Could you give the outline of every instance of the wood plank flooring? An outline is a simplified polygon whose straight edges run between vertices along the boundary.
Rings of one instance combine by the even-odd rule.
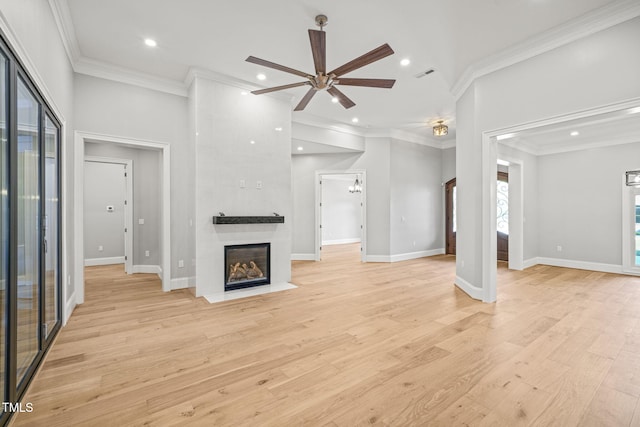
[[[120,266],[90,267],[86,274],[86,303],[78,307],[60,334],[22,402],[32,402],[34,412],[17,414],[12,424],[52,426],[144,426],[202,425],[207,426],[321,426],[526,425],[543,426],[640,425],[640,278],[536,265],[521,273],[498,268],[498,302],[492,305],[474,301],[453,286],[455,264],[453,256],[438,256],[390,264],[360,263],[356,245],[325,246],[322,262],[293,262],[293,280],[298,289],[210,305],[186,291],[163,292],[155,275],[125,275]]]

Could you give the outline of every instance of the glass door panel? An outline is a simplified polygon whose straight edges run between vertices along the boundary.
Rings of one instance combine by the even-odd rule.
[[[59,208],[58,161],[58,129],[50,118],[46,115],[45,122],[45,189],[44,222],[43,226],[44,234],[44,254],[45,260],[44,283],[44,340],[48,338],[59,319],[58,305],[59,270],[58,254],[59,242],[59,220],[58,216]]]
[[[635,207],[634,209],[635,219],[634,221],[635,225],[634,230],[635,228],[635,234],[634,239],[635,237],[634,252],[634,262],[635,266],[640,266],[640,194],[636,194],[634,198],[635,204],[634,202]]]
[[[9,273],[8,269],[9,253],[9,208],[8,197],[9,187],[8,164],[9,148],[7,130],[8,115],[7,110],[7,61],[5,57],[0,55],[0,216],[0,323],[0,396],[3,402],[7,400],[5,395],[6,359],[6,353],[7,315],[6,311],[7,294],[9,287]]]
[[[17,366],[16,379],[19,384],[39,352],[39,295],[40,273],[40,174],[39,125],[39,104],[23,81],[18,78],[17,97],[17,175],[18,222],[17,233],[18,282],[17,287]]]

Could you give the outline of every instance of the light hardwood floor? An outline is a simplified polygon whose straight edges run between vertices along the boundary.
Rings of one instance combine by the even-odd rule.
[[[87,269],[86,303],[78,307],[61,333],[22,402],[32,402],[35,411],[17,415],[14,425],[72,426],[131,425],[279,426],[304,425],[348,426],[361,425],[506,425],[640,425],[640,278],[536,265],[522,273],[499,268],[498,303],[488,304],[474,301],[453,286],[455,260],[447,255],[390,264],[360,263],[353,245],[325,247],[323,262],[293,262],[293,281],[300,288],[216,305],[194,297],[187,291],[161,292],[159,280],[152,275],[126,276],[119,267],[94,267]]]

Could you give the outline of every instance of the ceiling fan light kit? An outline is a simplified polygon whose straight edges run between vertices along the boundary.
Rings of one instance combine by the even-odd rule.
[[[274,87],[252,91],[253,94],[258,95],[301,86],[312,86],[293,110],[298,111],[304,110],[317,91],[325,91],[334,98],[345,108],[350,108],[357,105],[335,86],[339,85],[384,88],[392,88],[396,80],[388,79],[350,78],[342,78],[343,75],[384,58],[395,53],[387,43],[331,71],[327,72],[326,61],[326,34],[323,29],[328,23],[327,15],[317,15],[315,21],[320,30],[308,30],[315,69],[315,74],[310,74],[252,56],[248,57],[245,61],[303,77],[305,81]]]

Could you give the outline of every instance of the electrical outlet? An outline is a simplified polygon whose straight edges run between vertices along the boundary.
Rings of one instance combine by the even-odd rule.
[[[180,268],[184,268],[184,260],[179,260],[178,263],[178,267]]]
[[[102,252],[104,249],[102,245],[99,245],[98,247],[98,251]]]
[[[148,257],[150,256],[150,251],[148,250],[145,251],[145,256]]]
[[[260,181],[260,180],[256,182],[256,189],[262,189],[263,186],[262,181]]]
[[[138,220],[138,224],[140,225],[144,225],[145,221],[143,218],[139,218]]]
[[[563,246],[557,245],[556,249],[558,252],[562,252],[563,248],[561,247]]]
[[[240,189],[241,188],[246,188],[246,181],[243,179],[242,178],[239,182]]]

